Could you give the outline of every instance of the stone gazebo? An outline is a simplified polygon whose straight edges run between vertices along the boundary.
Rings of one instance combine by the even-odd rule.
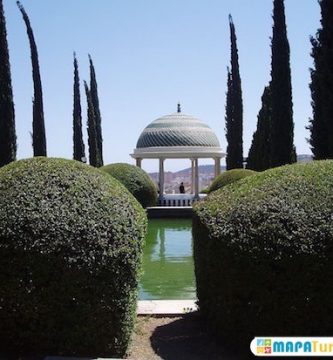
[[[220,161],[225,155],[222,151],[219,141],[210,127],[198,119],[180,112],[182,111],[179,103],[177,112],[172,114],[161,117],[149,124],[142,132],[138,140],[136,148],[131,156],[136,159],[136,163],[140,168],[143,159],[159,159],[159,205],[191,205],[193,201],[199,199],[199,182],[198,159],[203,158],[212,158],[215,162],[215,177],[220,173]],[[164,159],[190,159],[192,166],[192,175],[191,194],[182,194],[172,195],[164,194]]]

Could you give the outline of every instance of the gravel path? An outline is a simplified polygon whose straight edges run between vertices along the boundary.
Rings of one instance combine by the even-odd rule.
[[[177,317],[158,317],[140,316],[138,317],[133,341],[128,359],[135,360],[153,360],[157,359],[176,360],[240,360],[236,356],[229,353],[213,342],[204,330],[197,312]]]

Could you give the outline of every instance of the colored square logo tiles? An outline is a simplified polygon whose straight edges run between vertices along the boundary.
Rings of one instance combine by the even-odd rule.
[[[271,339],[265,339],[264,341],[264,345],[267,346],[271,346]]]
[[[257,339],[257,346],[264,346],[265,342],[265,339]]]

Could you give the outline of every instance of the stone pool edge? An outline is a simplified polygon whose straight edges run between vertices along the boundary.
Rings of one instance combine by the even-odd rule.
[[[196,300],[139,300],[137,306],[137,315],[179,315],[191,312],[198,311],[197,307]]]

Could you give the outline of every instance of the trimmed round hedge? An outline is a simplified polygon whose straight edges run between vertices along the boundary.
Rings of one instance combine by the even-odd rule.
[[[146,215],[139,203],[118,181],[94,168],[75,161],[59,159],[49,159],[40,157],[11,163],[0,170],[0,357],[60,355],[86,357],[122,357],[126,352],[134,323],[138,281],[146,223]]]
[[[270,170],[247,178],[213,193],[204,201],[197,203],[194,207],[195,215],[193,221],[195,270],[200,311],[206,319],[211,330],[219,337],[232,344],[243,344],[247,352],[252,337],[261,335],[274,336],[299,335],[321,336],[333,333],[333,161],[320,161],[309,164],[290,165]]]
[[[225,171],[215,178],[210,187],[208,191],[208,193],[210,193],[219,189],[227,185],[235,182],[248,176],[250,176],[256,174],[257,172],[252,170],[246,169],[234,169],[226,171]]]
[[[157,201],[157,189],[155,185],[149,176],[145,171],[140,168],[136,166],[124,163],[117,163],[111,164],[99,168],[115,178],[123,184],[133,195],[140,203],[144,208],[151,206],[155,206]]]

